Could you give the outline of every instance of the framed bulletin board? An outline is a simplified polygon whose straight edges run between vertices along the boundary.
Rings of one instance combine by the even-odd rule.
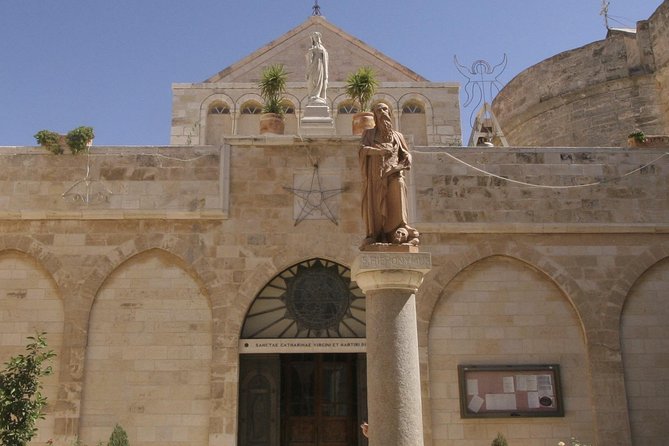
[[[559,365],[555,364],[544,364],[540,365],[458,365],[461,414],[462,418],[489,417],[564,417],[564,410],[561,392]]]

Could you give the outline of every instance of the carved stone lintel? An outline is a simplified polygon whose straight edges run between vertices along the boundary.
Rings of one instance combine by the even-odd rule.
[[[424,276],[431,268],[431,253],[402,252],[373,252],[363,251],[354,261],[351,269],[352,277],[364,293],[370,290],[393,289],[409,290],[415,292],[421,284]]]

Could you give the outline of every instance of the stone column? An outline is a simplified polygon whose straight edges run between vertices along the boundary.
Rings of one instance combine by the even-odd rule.
[[[431,269],[431,258],[429,253],[408,252],[362,252],[355,260],[352,267],[352,277],[366,296],[367,352],[368,407],[369,419],[369,446],[423,446],[421,396],[415,294],[425,275]]]

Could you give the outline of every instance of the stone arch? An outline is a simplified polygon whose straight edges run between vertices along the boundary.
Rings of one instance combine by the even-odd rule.
[[[215,270],[209,263],[201,252],[194,252],[193,247],[202,245],[199,243],[186,240],[184,238],[168,234],[153,234],[149,236],[139,236],[120,245],[101,259],[98,266],[85,280],[82,286],[82,298],[88,299],[85,303],[85,307],[89,313],[96,295],[109,275],[121,265],[133,257],[144,252],[154,249],[158,249],[176,257],[183,265],[187,265],[186,269],[197,282],[201,284],[205,294],[209,300],[209,304],[212,309],[215,305],[213,296],[220,296],[220,291],[217,281]]]
[[[669,286],[669,254],[665,256],[645,270],[634,282],[626,296],[620,317],[620,349],[624,374],[624,384],[629,416],[632,444],[663,444],[669,432],[669,426],[662,422],[669,416],[669,395],[659,389],[666,388],[666,377],[669,372],[669,353],[666,347],[666,340],[669,336],[669,300],[666,291]],[[661,254],[661,250],[655,254]]]
[[[289,108],[285,113],[284,118],[285,127],[284,134],[298,134],[298,125],[299,117],[301,112],[300,107],[300,101],[295,95],[286,93],[282,102],[282,104],[285,106],[289,105],[292,109],[292,113]]]
[[[260,118],[262,111],[262,106],[263,102],[260,96],[253,94],[247,94],[239,98],[237,103],[239,104],[235,113],[237,125],[235,129],[235,134],[240,135],[255,135],[259,133],[259,128]],[[256,113],[246,113],[246,109],[251,106],[259,111]]]
[[[182,259],[163,248],[144,249],[120,263],[105,280],[95,297],[95,301],[89,315],[80,420],[80,437],[90,444],[99,438],[117,422],[122,424],[132,438],[141,439],[142,444],[186,444],[186,440],[202,446],[208,444],[211,413],[213,346],[214,338],[211,302],[202,284]]]
[[[344,93],[341,93],[332,98],[332,105],[333,115],[334,113],[336,118],[336,114],[339,107],[342,103],[352,102],[352,100],[348,95]]]
[[[432,270],[426,277],[426,281],[417,294],[417,310],[419,322],[419,344],[421,337],[420,323],[428,323],[446,285],[460,272],[470,265],[487,257],[498,255],[512,257],[540,271],[551,279],[563,292],[579,316],[585,334],[585,327],[582,319],[584,314],[582,301],[582,291],[579,286],[560,265],[550,260],[529,246],[513,242],[493,242],[487,241],[473,246],[463,254],[453,258],[447,258],[448,262],[444,266]]]
[[[626,266],[621,272],[611,288],[611,292],[609,300],[607,303],[615,305],[619,309],[618,316],[622,315],[625,302],[629,295],[630,291],[642,275],[655,265],[669,256],[669,242],[662,244],[657,244],[650,248],[636,257],[633,261],[627,262]]]
[[[353,245],[335,242],[327,242],[320,249],[316,249],[312,246],[304,246],[299,249],[294,250],[290,253],[280,253],[257,266],[252,275],[249,275],[239,288],[237,297],[234,301],[235,306],[228,309],[235,314],[229,333],[234,333],[237,341],[240,335],[245,316],[259,291],[279,273],[292,265],[317,257],[350,267],[356,254],[349,247]]]
[[[424,425],[426,441],[432,437],[431,406],[431,395],[429,390],[430,374],[429,376],[428,339],[430,324],[434,310],[445,288],[459,273],[469,266],[485,258],[497,255],[510,257],[520,261],[542,272],[553,280],[576,309],[577,317],[582,318],[582,312],[575,302],[583,302],[581,289],[578,285],[561,266],[549,260],[531,247],[515,242],[496,242],[486,241],[472,246],[463,253],[456,256],[446,258],[441,262],[442,266],[435,268],[427,274],[423,283],[416,294],[418,337],[421,367],[424,372],[421,376],[421,389],[422,393]],[[585,329],[581,320],[583,334]]]
[[[15,242],[9,249],[5,243],[0,249],[0,315],[0,357],[3,363],[15,355],[24,354],[28,338],[44,332],[48,348],[56,353],[56,357],[43,365],[52,367],[53,373],[40,380],[43,387],[42,393],[47,399],[47,405],[44,410],[45,418],[36,421],[37,433],[33,440],[34,444],[46,442],[50,438],[54,438],[56,433],[56,411],[61,373],[67,365],[63,352],[66,341],[65,320],[65,300],[52,272],[48,270],[40,260],[32,254],[40,251]]]
[[[0,254],[6,250],[14,250],[25,254],[36,260],[50,275],[56,284],[59,290],[59,296],[64,284],[61,275],[61,271],[62,265],[57,256],[52,253],[41,243],[30,237],[22,235],[9,235],[5,236],[0,236]]]
[[[332,111],[334,121],[337,135],[352,135],[352,118],[353,114],[359,112],[358,108],[347,94],[340,94],[334,98],[333,102]],[[345,104],[350,106],[351,113],[340,113],[340,108]]]
[[[399,102],[399,131],[406,135],[413,135],[413,144],[419,146],[425,146],[429,144],[428,137],[433,127],[433,109],[430,100],[422,94],[414,93],[408,93],[400,97]],[[422,113],[405,113],[405,108],[410,105],[415,105],[422,108]]]
[[[232,135],[233,129],[233,113],[234,101],[229,95],[218,93],[209,96],[202,101],[200,112],[200,120],[201,124],[200,135],[201,141],[208,145],[221,144],[225,135]],[[227,106],[229,110],[228,113],[218,114],[211,114],[210,111],[215,104],[221,104]]]
[[[316,256],[293,263],[287,266],[265,283],[256,296],[244,316],[240,339],[265,338],[299,338],[306,337],[329,338],[333,337],[356,338],[365,338],[365,296],[352,279],[350,268],[336,261]],[[314,306],[312,298],[317,296],[318,304]],[[298,288],[291,288],[290,283],[296,284]],[[314,291],[315,285],[319,288],[318,292]],[[283,287],[283,292],[277,291]]]
[[[429,375],[430,403],[426,409],[430,411],[434,440],[438,442],[448,438],[463,441],[480,441],[486,438],[486,434],[463,430],[463,422],[457,420],[460,410],[457,392],[443,391],[447,388],[457,389],[457,376],[453,372],[458,364],[503,363],[560,363],[564,382],[569,383],[563,390],[563,399],[570,408],[564,419],[555,420],[568,436],[589,439],[595,434],[592,425],[592,391],[589,387],[588,348],[581,318],[561,287],[543,271],[530,263],[519,258],[516,251],[513,255],[494,254],[482,256],[459,271],[443,288],[442,294],[429,320],[426,364]],[[445,419],[454,420],[449,427],[459,433],[449,438],[441,428]],[[544,440],[553,439],[549,428]],[[509,434],[513,439],[513,429],[509,426]],[[516,440],[526,438],[521,434]]]
[[[241,109],[242,105],[248,102],[254,101],[262,105],[263,99],[259,94],[255,93],[246,93],[239,96],[234,102],[234,107],[233,111],[237,114],[239,114]]]

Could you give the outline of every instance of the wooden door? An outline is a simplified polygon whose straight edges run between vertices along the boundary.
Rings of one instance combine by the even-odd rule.
[[[347,446],[356,445],[358,441],[355,386],[356,380],[355,370],[356,356],[349,354],[297,354],[282,356],[282,408],[283,412],[282,423],[282,444],[288,446]]]

